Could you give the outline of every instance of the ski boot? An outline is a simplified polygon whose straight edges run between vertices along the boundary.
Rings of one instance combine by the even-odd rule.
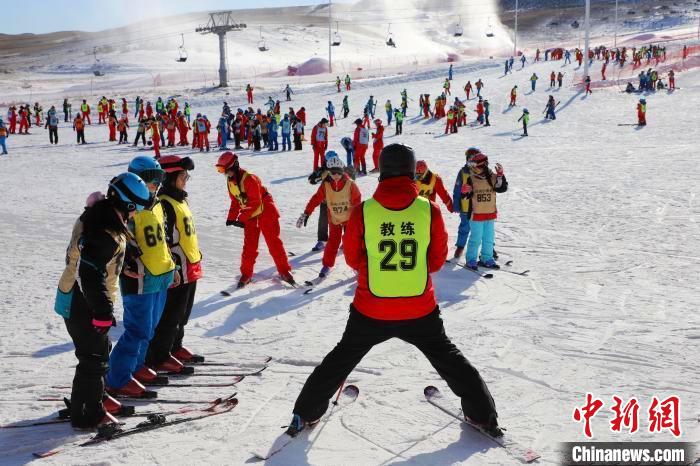
[[[197,354],[192,353],[188,348],[183,346],[178,349],[172,353],[175,358],[184,363],[201,363],[205,361],[205,357]]]
[[[252,277],[244,275],[242,275],[239,280],[237,285],[237,289],[241,289],[248,285],[252,280]]]
[[[129,382],[122,387],[117,388],[113,387],[106,387],[105,389],[108,394],[115,397],[141,398],[148,399],[157,398],[157,392],[148,390],[143,385],[133,378],[131,378]]]
[[[194,373],[194,368],[191,366],[186,366],[180,361],[171,354],[165,361],[153,368],[157,372],[164,372],[169,374],[186,375],[190,375]]]
[[[158,375],[155,371],[145,366],[143,366],[135,372],[133,376],[137,381],[144,385],[167,385],[169,381],[167,376],[162,376]]]
[[[294,287],[298,286],[294,278],[291,273],[287,273],[283,275],[280,275],[280,279],[285,282]]]
[[[504,436],[503,429],[498,426],[497,415],[494,413],[489,416],[488,422],[482,423],[476,422],[472,420],[467,416],[465,416],[465,421],[470,424],[475,426],[486,433],[492,437],[497,438]]]
[[[132,416],[135,411],[135,407],[133,406],[124,405],[117,400],[106,393],[103,396],[103,407],[106,412],[113,415],[118,416]]]
[[[327,277],[331,270],[331,267],[325,266],[323,266],[319,274],[319,278],[323,278]]]
[[[477,261],[473,260],[467,262],[466,267],[472,270],[477,271],[478,271],[478,265]]]
[[[314,421],[308,423],[301,418],[298,414],[293,414],[292,420],[285,433],[291,437],[295,437],[301,432],[307,428],[311,428],[315,426],[320,420],[320,418]]]
[[[453,258],[455,259],[460,259],[464,251],[464,247],[457,246],[454,253]]]
[[[481,260],[478,261],[478,266],[490,269],[496,269],[496,270],[500,269],[500,266],[492,259],[485,262]]]
[[[498,260],[498,254],[496,250],[494,248],[493,253],[493,258],[494,260]]]
[[[323,251],[325,248],[325,242],[323,241],[318,241],[314,247],[312,249],[313,252]]]

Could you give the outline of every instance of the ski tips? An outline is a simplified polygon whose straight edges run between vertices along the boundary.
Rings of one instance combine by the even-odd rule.
[[[346,385],[343,390],[343,394],[350,397],[355,398],[359,397],[359,388],[355,385],[350,384],[352,385]]]
[[[436,386],[429,385],[424,388],[424,396],[428,399],[440,394],[439,390]]]

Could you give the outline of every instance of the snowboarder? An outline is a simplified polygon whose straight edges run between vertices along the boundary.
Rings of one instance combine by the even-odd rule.
[[[312,196],[296,224],[298,229],[306,225],[315,208],[324,202],[327,209],[327,218],[330,219],[329,226],[329,236],[323,252],[322,267],[318,277],[325,278],[335,264],[336,255],[340,246],[342,235],[353,208],[361,202],[361,194],[356,184],[344,172],[345,166],[338,156],[334,151],[329,151],[326,155],[326,166],[329,173],[323,180],[316,193]]]
[[[468,200],[471,212],[470,219],[470,233],[467,248],[466,258],[468,267],[474,270],[478,270],[478,266],[489,268],[500,268],[493,258],[494,240],[494,222],[497,217],[496,200],[496,194],[506,192],[508,184],[500,164],[495,165],[495,174],[488,168],[488,157],[482,153],[474,155],[471,159],[467,181],[461,185],[461,195]],[[479,249],[481,249],[481,259],[477,262],[479,255]]]
[[[452,200],[445,188],[441,177],[437,174],[430,171],[425,160],[419,160],[416,164],[416,173],[415,182],[418,190],[418,194],[432,202],[436,202],[436,195],[439,196],[449,212],[454,212]]]
[[[242,250],[240,271],[241,275],[237,284],[238,288],[245,287],[252,279],[256,258],[258,254],[258,245],[261,232],[264,237],[281,279],[292,285],[296,284],[291,273],[291,269],[283,243],[280,237],[279,212],[271,195],[263,185],[259,178],[243,169],[239,165],[238,156],[231,152],[224,152],[219,158],[216,164],[217,171],[227,176],[227,183],[231,204],[226,222],[226,226],[234,226],[244,229],[244,242]]]
[[[382,150],[379,185],[372,199],[365,201],[352,211],[343,240],[346,262],[358,272],[358,282],[345,331],[341,340],[309,377],[296,401],[287,434],[293,436],[317,422],[328,408],[329,399],[372,347],[391,338],[396,337],[415,345],[462,399],[462,406],[466,418],[482,427],[491,435],[501,436],[494,401],[479,373],[456,348],[446,335],[435,296],[430,274],[438,271],[444,264],[447,252],[447,235],[439,207],[418,195],[414,182],[415,170],[415,156],[412,149],[399,144],[391,144]]]
[[[124,331],[110,354],[109,369],[105,377],[106,389],[112,396],[153,397],[144,385],[157,379],[156,371],[181,372],[185,366],[174,358],[151,368],[145,365],[147,349],[163,311],[169,286],[179,286],[179,275],[174,274],[176,266],[164,237],[165,218],[162,204],[156,195],[164,177],[164,172],[156,159],[146,156],[137,156],[129,164],[129,171],[143,180],[150,193],[150,204],[135,215],[128,225],[131,234],[128,244],[120,281],[124,313],[123,321]]]
[[[160,159],[161,168],[165,171],[165,180],[158,194],[165,216],[165,228],[164,235],[177,267],[175,273],[179,275],[179,285],[168,288],[164,308],[153,337],[150,341],[146,357],[146,366],[151,367],[160,367],[169,360],[171,355],[177,360],[183,363],[194,362],[203,362],[204,357],[195,354],[183,345],[184,331],[190,316],[194,300],[197,282],[203,275],[201,263],[202,256],[198,246],[197,232],[193,216],[188,203],[187,182],[190,177],[189,172],[194,170],[194,162],[188,157],[182,158],[176,155],[168,155]]]
[[[522,136],[528,136],[527,127],[527,126],[529,122],[529,113],[528,109],[524,108],[521,116],[518,120],[518,122],[522,121],[523,125],[523,132]]]
[[[108,333],[115,321],[114,304],[117,300],[118,282],[124,258],[128,236],[127,221],[151,203],[148,188],[139,177],[131,173],[123,173],[110,181],[106,197],[97,191],[89,196],[84,211],[74,225],[70,242],[66,254],[66,265],[58,284],[54,309],[64,319],[67,330],[75,346],[75,354],[78,360],[73,381],[70,402],[70,417],[72,426],[76,428],[93,428],[105,423],[118,423],[108,412],[110,407],[103,404],[105,387],[103,377],[108,367],[110,343]]]

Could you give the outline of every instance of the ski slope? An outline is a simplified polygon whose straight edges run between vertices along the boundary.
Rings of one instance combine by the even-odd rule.
[[[648,434],[645,409],[652,397],[681,396],[683,440],[698,439],[700,329],[697,278],[700,273],[697,139],[700,72],[693,70],[677,74],[678,91],[648,94],[647,128],[617,125],[636,123],[636,95],[622,94],[616,86],[596,90],[588,97],[570,84],[575,68],[568,64],[564,88],[551,92],[560,103],[556,121],[542,121],[549,71],[561,69],[562,62],[534,64],[503,77],[501,64],[486,60],[465,62],[455,68],[454,97],[468,80],[484,80],[484,95],[492,103],[491,127],[465,127],[457,135],[443,136],[444,123],[417,117],[418,94],[438,95],[447,72],[444,64],[418,73],[356,81],[349,95],[351,115],[330,130],[331,148],[343,154],[338,140],[349,133],[370,93],[378,99],[378,118],[387,98],[397,105],[405,87],[411,100],[402,136],[385,131],[385,143],[407,143],[451,186],[468,146],[477,146],[504,167],[511,189],[500,197],[495,243],[502,262],[513,260],[512,270],[531,270],[527,277],[498,272],[488,281],[448,263],[433,277],[448,335],[480,371],[495,398],[500,422],[514,437],[542,454],[539,464],[558,464],[558,441],[583,440],[582,427],[571,418],[590,392],[607,404],[593,422],[594,440],[674,440],[670,433]],[[263,243],[256,268],[258,282],[226,299],[217,293],[237,280],[242,231],[224,226],[229,202],[224,178],[213,167],[219,152],[201,153],[179,148],[162,152],[192,155],[196,165],[188,189],[204,258],[205,277],[199,282],[196,302],[186,334],[186,344],[212,361],[243,361],[268,355],[275,359],[261,376],[245,378],[236,388],[240,402],[233,413],[86,448],[73,449],[37,464],[97,463],[106,464],[248,464],[253,449],[277,435],[290,419],[293,403],[306,377],[342,336],[355,277],[340,257],[330,277],[311,294],[284,288],[274,280],[274,267]],[[125,170],[129,160],[144,151],[107,142],[107,127],[92,125],[86,131],[87,146],[75,146],[72,128],[61,122],[58,147],[50,146],[44,130],[32,127],[32,135],[9,137],[10,156],[0,157],[3,201],[0,205],[2,249],[0,351],[3,373],[0,383],[0,423],[49,418],[61,404],[35,401],[40,396],[70,394],[50,386],[71,384],[75,357],[63,322],[51,309],[72,226],[90,192],[105,189],[111,177]],[[457,401],[421,353],[398,340],[374,348],[347,380],[360,387],[359,400],[314,430],[308,441],[295,442],[266,465],[364,465],[511,464],[513,459],[423,400],[423,386],[432,384]],[[242,166],[261,177],[281,212],[282,235],[298,282],[317,276],[322,254],[308,252],[315,241],[316,213],[304,230],[293,225],[316,188],[306,181],[313,162],[309,145],[301,153],[239,151]],[[61,425],[0,431],[0,449],[5,464],[28,463],[33,451],[44,451],[86,436]],[[633,436],[611,433],[609,426],[611,396],[640,399],[641,429]],[[322,105],[331,99],[339,109],[342,96],[331,85],[299,84],[292,106],[306,106],[310,127],[323,116]],[[245,106],[245,94],[214,91],[188,96],[194,111],[216,116],[224,99],[234,108]],[[158,388],[160,398],[215,398],[231,389]],[[524,106],[531,110],[530,136],[522,139],[518,119]],[[371,196],[378,179],[371,176],[357,179],[364,198]],[[443,210],[453,245],[459,219]],[[516,83],[520,90],[517,108],[507,109],[508,93]],[[541,77],[536,93],[529,92],[529,76],[534,71]],[[109,334],[115,342],[122,330],[121,324]],[[261,106],[268,94],[258,94],[255,104]]]

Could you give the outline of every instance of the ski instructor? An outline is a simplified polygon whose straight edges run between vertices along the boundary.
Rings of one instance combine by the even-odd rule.
[[[447,256],[447,234],[439,206],[420,196],[414,182],[416,159],[412,148],[399,144],[390,144],[381,151],[379,163],[379,184],[372,198],[363,202],[353,209],[343,240],[346,263],[358,272],[358,282],[348,321],[342,339],[310,375],[296,401],[287,434],[294,436],[307,427],[316,424],[327,410],[330,398],[365,355],[376,345],[395,337],[415,346],[423,353],[456,395],[460,397],[464,415],[495,437],[502,435],[497,422],[497,413],[493,399],[481,376],[450,340],[445,332],[430,275],[442,268]]]

